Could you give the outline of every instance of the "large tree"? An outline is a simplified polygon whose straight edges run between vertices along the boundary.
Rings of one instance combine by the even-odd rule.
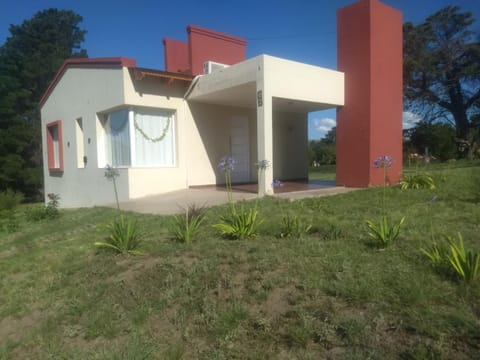
[[[31,19],[25,21],[20,25],[11,25],[9,29],[11,35],[0,48],[0,191],[9,188],[23,192],[30,198],[34,197],[41,185],[41,145],[40,116],[38,108],[38,102],[64,60],[71,57],[87,57],[86,51],[80,47],[84,39],[85,31],[78,27],[83,18],[72,11],[52,9],[37,12]]]
[[[416,25],[409,22],[404,24],[404,91],[405,103],[409,110],[421,114],[427,122],[438,120],[449,122],[455,127],[457,139],[468,140],[474,132],[476,123],[474,120],[479,111],[480,97],[480,46],[477,35],[472,29],[475,20],[470,12],[460,12],[459,6],[447,6],[427,18],[423,23]]]

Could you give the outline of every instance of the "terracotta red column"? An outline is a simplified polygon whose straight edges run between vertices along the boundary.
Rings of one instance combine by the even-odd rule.
[[[400,180],[402,169],[402,50],[402,13],[376,0],[362,0],[337,11],[338,53],[338,70],[345,73],[345,105],[337,110],[337,128],[336,137],[337,159],[336,181],[338,185],[353,187],[363,187],[383,185],[383,171],[373,168],[373,160],[379,156],[390,155],[394,160],[393,166],[388,171],[388,180],[392,185]]]

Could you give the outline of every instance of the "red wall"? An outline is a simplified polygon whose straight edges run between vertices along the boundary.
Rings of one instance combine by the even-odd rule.
[[[203,63],[207,61],[212,61],[224,64],[231,65],[245,60],[246,54],[246,41],[240,38],[191,25],[186,28],[189,35],[189,45],[192,74],[197,75],[203,73]]]
[[[207,61],[212,61],[224,64],[231,65],[245,60],[246,56],[246,40],[222,33],[206,29],[196,26],[191,25],[187,27],[188,39],[188,43],[170,39],[164,39],[165,63],[165,70],[171,72],[179,72],[194,75],[203,74],[203,64]]]
[[[387,154],[394,158],[394,164],[388,171],[389,182],[393,184],[400,180],[402,167],[402,16],[400,12],[383,4],[377,0],[362,0],[349,6],[339,9],[337,13],[338,53],[338,70],[345,72],[345,105],[337,111],[337,131],[336,135],[337,151],[337,184],[352,187],[362,187],[383,185],[383,170],[373,168],[373,159]]]
[[[164,39],[163,42],[164,46],[165,68],[166,72],[175,72],[191,74],[190,73],[189,48],[188,43],[171,39]]]

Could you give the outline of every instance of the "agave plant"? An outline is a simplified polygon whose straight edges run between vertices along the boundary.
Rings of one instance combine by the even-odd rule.
[[[382,247],[386,247],[398,237],[400,230],[401,225],[405,222],[405,217],[403,217],[398,223],[390,224],[386,215],[383,215],[381,220],[379,224],[374,223],[373,221],[367,220],[366,222],[368,227],[370,231],[368,234],[371,238],[378,241]]]
[[[184,210],[184,214],[178,215],[174,217],[170,226],[170,230],[173,236],[173,238],[181,242],[189,243],[194,239],[197,234],[204,219],[206,210],[204,206],[197,206],[194,204],[187,206]]]
[[[401,182],[401,190],[412,189],[435,189],[436,187],[433,177],[429,174],[424,172],[420,172],[412,175],[405,175]]]
[[[111,224],[107,225],[109,235],[106,242],[95,242],[95,246],[107,248],[115,250],[117,252],[127,254],[125,253],[138,255],[143,253],[140,251],[136,250],[142,240],[142,237],[135,220],[129,219],[128,220],[122,215]]]
[[[450,253],[445,256],[452,268],[458,276],[468,283],[478,278],[480,262],[480,252],[465,249],[464,242],[462,235],[458,232],[458,244],[451,236],[446,236],[449,246]]]
[[[255,208],[246,209],[242,206],[239,211],[232,207],[230,211],[220,217],[221,222],[211,225],[215,228],[220,231],[221,235],[234,239],[249,239],[255,237],[257,234],[259,225],[263,222],[258,217],[258,210]]]

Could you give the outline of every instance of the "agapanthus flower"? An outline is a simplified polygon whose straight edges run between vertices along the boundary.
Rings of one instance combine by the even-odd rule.
[[[268,167],[270,166],[270,161],[265,159],[263,160],[262,160],[255,164],[258,168],[264,170]]]
[[[236,162],[233,157],[229,156],[226,156],[222,158],[218,165],[218,168],[223,171],[233,171],[235,166]]]
[[[387,155],[383,156],[381,156],[377,158],[373,161],[373,164],[374,168],[389,168],[391,167],[393,163],[393,159],[391,156]]]
[[[105,171],[104,176],[109,180],[113,180],[120,175],[118,169],[115,168],[107,164],[105,168]]]
[[[281,187],[284,185],[280,180],[276,179],[272,182],[272,185],[274,188]]]

